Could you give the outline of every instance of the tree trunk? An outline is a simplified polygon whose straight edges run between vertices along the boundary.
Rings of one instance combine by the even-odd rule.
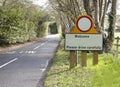
[[[95,22],[95,28],[96,28],[98,32],[100,32],[99,19],[99,0],[93,0],[93,3],[95,10],[94,18]]]
[[[84,8],[87,14],[92,17],[91,11],[90,2],[89,0],[83,0]]]
[[[109,16],[109,23],[108,34],[108,38],[107,42],[108,44],[109,42],[108,47],[107,51],[109,52],[111,50],[113,41],[114,41],[114,33],[116,20],[116,8],[117,0],[112,0],[112,3],[111,10],[108,16]]]

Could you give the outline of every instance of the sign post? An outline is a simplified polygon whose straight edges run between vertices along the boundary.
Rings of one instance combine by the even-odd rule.
[[[81,60],[81,65],[82,67],[87,66],[87,51],[82,51],[81,54],[82,59]]]
[[[74,50],[70,50],[70,68],[74,68],[77,64],[77,63],[76,60],[77,62],[75,51]]]
[[[98,63],[98,52],[97,51],[93,51],[93,65],[99,64]]]
[[[65,48],[66,50],[70,50],[70,67],[75,67],[76,65],[76,61],[75,50],[80,50],[81,52],[82,59],[81,60],[81,65],[83,66],[87,66],[87,51],[91,50],[92,52],[93,50],[93,65],[99,64],[98,63],[98,50],[102,50],[102,46],[103,40],[102,34],[99,34],[95,28],[94,30],[94,24],[93,20],[90,16],[86,15],[82,15],[81,17],[80,15],[76,21],[76,25],[71,31],[69,34],[66,34],[65,39]]]

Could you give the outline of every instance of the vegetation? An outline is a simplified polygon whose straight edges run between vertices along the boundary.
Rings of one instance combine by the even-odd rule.
[[[79,15],[82,15],[87,14],[93,18],[94,20],[95,25],[95,29],[99,32],[104,34],[105,48],[105,52],[109,52],[113,42],[114,34],[115,25],[116,17],[116,6],[117,0],[49,0],[51,5],[56,12],[57,12],[57,17],[56,15],[57,21],[59,17],[60,25],[61,23],[62,27],[63,34],[70,32],[71,27],[75,26],[75,21]],[[108,29],[107,30],[107,31],[104,30]],[[110,44],[105,44],[108,43]],[[110,20],[107,20],[108,19]]]
[[[48,16],[48,15],[44,10],[43,12],[42,8],[37,6],[33,4],[32,3],[30,0],[0,0],[0,45],[11,44],[17,43],[21,43],[27,41],[29,41],[35,38],[43,35],[45,30],[44,22],[47,20]]]
[[[81,67],[80,64],[81,56],[80,54],[78,58],[79,62],[78,66],[72,69],[69,69],[69,52],[64,50],[64,41],[61,41],[58,52],[57,52],[55,57],[53,60],[53,64],[50,70],[47,75],[45,83],[45,87],[119,87],[120,85],[119,83],[120,79],[119,75],[120,71],[120,65],[119,56],[117,57],[108,53],[109,54],[100,54],[99,57],[99,64],[95,66],[92,66],[92,54],[88,52],[88,67]],[[94,19],[95,25],[95,29],[99,32],[104,34],[105,45],[106,47],[106,52],[110,51],[113,45],[114,39],[114,33],[116,17],[116,6],[117,0],[49,0],[49,4],[51,5],[53,9],[49,8],[48,11],[52,15],[51,19],[56,22],[50,24],[49,26],[51,30],[51,33],[56,33],[58,32],[56,28],[57,28],[58,23],[60,26],[61,24],[63,36],[66,33],[70,32],[71,27],[75,27],[75,19],[80,15],[88,14],[89,15]],[[47,24],[45,23],[48,19],[49,21],[49,16],[47,12],[46,12],[40,7],[33,4],[31,0],[0,0],[0,46],[2,45],[20,43],[31,40],[38,37],[44,36],[46,29]]]
[[[120,85],[119,80],[120,82],[120,59],[119,61],[120,55],[117,59],[117,57],[112,55],[113,54],[100,54],[99,57],[99,64],[95,66],[92,65],[92,53],[88,53],[87,63],[87,67],[81,67],[80,65],[81,55],[79,55],[79,62],[78,66],[72,69],[69,69],[69,52],[64,50],[64,40],[62,40],[60,44],[59,48],[53,60],[53,63],[48,73],[47,74],[45,82],[45,87],[119,87]]]

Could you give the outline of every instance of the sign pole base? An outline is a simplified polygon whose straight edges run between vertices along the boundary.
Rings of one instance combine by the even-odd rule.
[[[81,58],[82,56],[81,63],[82,68],[83,67],[87,66],[87,51],[81,51]]]

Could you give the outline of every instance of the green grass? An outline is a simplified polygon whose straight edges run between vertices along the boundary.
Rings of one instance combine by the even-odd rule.
[[[94,72],[93,80],[92,83],[92,87],[120,87],[120,82],[119,84],[120,78],[120,57],[118,58],[116,58],[109,54],[110,55],[104,54],[103,54],[99,56],[99,64],[95,66],[92,66],[91,68]]]
[[[80,51],[79,54],[79,62],[78,66],[73,69],[69,69],[69,51],[66,51],[65,52],[63,43],[64,45],[63,39],[60,44],[59,48],[56,54],[56,55],[53,60],[53,64],[50,69],[48,73],[45,81],[45,86],[43,87],[120,87],[120,56],[117,58],[110,54],[103,54],[99,55],[99,64],[95,66],[92,65],[92,53],[88,53],[87,56],[87,67],[81,67],[80,62],[81,58]]]

